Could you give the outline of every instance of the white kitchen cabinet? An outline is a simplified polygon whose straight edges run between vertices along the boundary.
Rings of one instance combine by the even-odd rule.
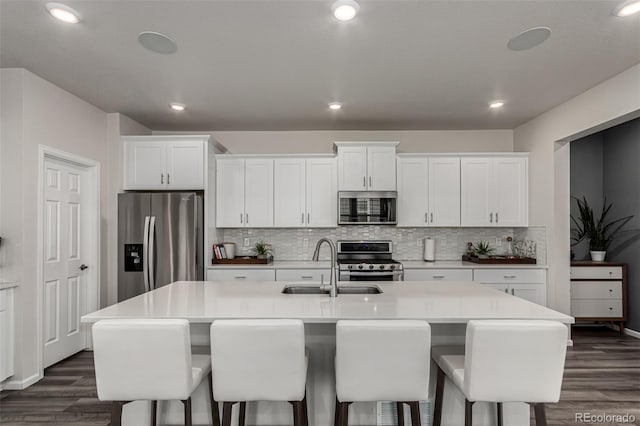
[[[329,158],[313,158],[307,159],[297,158],[275,159],[274,184],[274,221],[275,227],[337,227],[337,189],[336,162],[335,157]]]
[[[546,306],[546,271],[543,269],[526,268],[518,269],[492,269],[473,269],[473,280],[480,283],[490,286],[504,292],[524,299],[540,305]]]
[[[461,226],[504,227],[517,227],[528,226],[528,158],[520,156],[506,157],[465,157],[461,159]]]
[[[343,191],[396,191],[396,150],[397,142],[377,142],[373,143],[355,142],[336,142],[338,158],[338,190]]]
[[[398,157],[397,164],[397,175],[398,205],[397,210],[398,226],[422,227],[431,226],[460,226],[460,157],[409,157]]]
[[[13,301],[13,288],[0,290],[0,383],[14,374],[14,324]]]
[[[134,137],[124,137],[124,190],[203,190],[205,186],[205,147],[208,140],[207,136],[177,136],[173,137],[161,136],[138,136]]]
[[[263,268],[223,268],[219,269],[207,269],[207,281],[235,281],[239,282],[248,281],[275,281],[276,276],[275,269]]]
[[[404,269],[404,281],[473,281],[473,273],[472,269],[447,269],[424,268],[420,269]]]
[[[273,227],[273,160],[257,158],[219,158],[216,163],[216,226],[220,228],[255,227]]]

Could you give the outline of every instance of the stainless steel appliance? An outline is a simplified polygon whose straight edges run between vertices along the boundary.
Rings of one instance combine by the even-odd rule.
[[[338,224],[342,225],[349,224],[397,224],[396,209],[397,191],[374,192],[368,191],[340,191],[338,194]]]
[[[204,280],[203,231],[203,194],[194,192],[133,192],[118,194],[118,301],[124,300],[178,280]]]
[[[339,271],[339,281],[398,281],[403,280],[403,265],[399,262],[392,259],[392,242],[387,240],[367,241],[357,241],[343,240],[337,242],[337,260]]]

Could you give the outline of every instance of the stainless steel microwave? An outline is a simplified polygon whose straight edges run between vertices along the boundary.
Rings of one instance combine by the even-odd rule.
[[[396,210],[397,192],[393,191],[340,191],[338,194],[338,224],[342,225],[365,224],[377,224],[392,225],[397,223]]]

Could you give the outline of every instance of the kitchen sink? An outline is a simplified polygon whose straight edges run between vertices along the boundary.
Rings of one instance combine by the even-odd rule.
[[[329,294],[329,290],[324,290],[318,286],[296,285],[288,285],[283,288],[282,292],[283,294],[306,295],[324,295]],[[346,286],[338,287],[338,294],[380,294],[384,292],[377,286],[371,285],[363,285],[361,286]]]

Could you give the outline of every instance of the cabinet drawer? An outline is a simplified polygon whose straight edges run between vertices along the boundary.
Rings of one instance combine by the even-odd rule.
[[[571,299],[622,299],[622,281],[573,281],[571,284]]]
[[[471,269],[404,269],[404,280],[407,281],[473,281],[473,273]]]
[[[4,290],[0,290],[0,311],[4,311],[10,309],[9,305],[10,301],[9,292],[13,290],[10,289],[6,289]]]
[[[320,282],[323,275],[323,277],[325,282],[329,283],[330,275],[330,269],[278,269],[276,271],[276,281],[309,281]]]
[[[210,281],[275,281],[275,269],[209,269],[207,272],[207,280]]]
[[[546,275],[545,270],[539,269],[474,269],[473,272],[474,281],[485,283],[546,283]]]
[[[577,318],[621,318],[623,314],[622,304],[622,300],[619,299],[615,300],[580,299],[571,299],[571,315]]]
[[[622,266],[583,266],[577,267],[575,266],[570,268],[570,279],[622,279]]]

